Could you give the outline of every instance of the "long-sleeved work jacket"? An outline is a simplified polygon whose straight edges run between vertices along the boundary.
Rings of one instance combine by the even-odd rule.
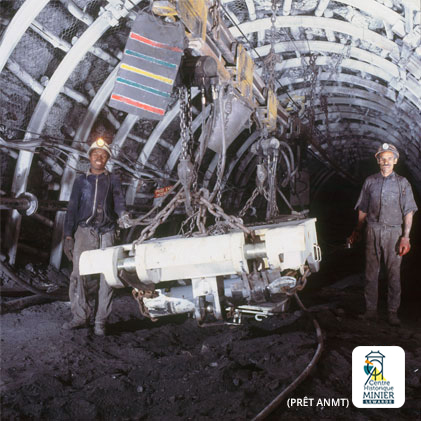
[[[77,177],[74,183],[67,210],[64,227],[64,236],[73,236],[78,226],[85,227],[91,227],[96,231],[101,234],[105,233],[115,228],[117,219],[125,212],[125,203],[119,178],[115,175],[106,171],[102,174],[96,175],[89,171],[86,173]]]

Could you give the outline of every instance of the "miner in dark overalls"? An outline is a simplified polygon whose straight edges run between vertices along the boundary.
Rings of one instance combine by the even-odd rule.
[[[128,228],[129,218],[125,208],[125,203],[119,178],[115,175],[108,172],[105,167],[108,160],[111,156],[111,151],[107,143],[102,139],[97,139],[90,147],[88,152],[90,163],[90,168],[87,173],[77,177],[74,183],[67,210],[64,227],[64,253],[73,263],[73,269],[70,279],[69,294],[73,319],[63,325],[64,330],[87,326],[93,310],[95,314],[95,334],[101,336],[105,335],[105,326],[107,318],[111,312],[112,288],[106,283],[103,274],[99,280],[79,275],[79,259],[82,252],[95,249],[110,247],[114,244],[116,221],[122,228]],[[94,310],[91,306],[89,298],[93,295],[96,299],[96,304]]]
[[[399,153],[394,145],[384,143],[379,148],[375,155],[381,171],[368,177],[365,181],[357,203],[355,207],[358,211],[358,223],[349,240],[351,244],[360,239],[363,226],[367,221],[366,234],[366,247],[365,251],[366,259],[365,275],[366,281],[364,293],[366,305],[365,319],[377,319],[378,287],[378,279],[382,255],[384,260],[388,283],[388,322],[395,327],[401,324],[397,314],[400,304],[401,291],[400,272],[402,257],[410,251],[410,241],[409,236],[412,224],[413,216],[417,209],[412,190],[407,179],[395,173],[393,169],[399,157]]]

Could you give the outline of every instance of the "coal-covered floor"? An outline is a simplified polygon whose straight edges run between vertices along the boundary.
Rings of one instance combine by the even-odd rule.
[[[95,337],[91,327],[69,332],[60,327],[71,316],[68,302],[55,302],[1,315],[1,420],[245,420],[252,419],[303,371],[314,355],[317,345],[315,330],[312,321],[292,302],[289,312],[283,316],[259,322],[251,321],[239,326],[222,325],[199,328],[194,320],[184,317],[170,318],[154,323],[141,318],[136,304],[127,291],[120,291],[115,299],[108,334],[105,338]],[[300,296],[305,305],[318,320],[323,332],[324,348],[320,359],[311,374],[287,397],[298,398],[347,398],[350,407],[309,406],[289,408],[284,400],[268,419],[333,420],[421,419],[421,283],[418,260],[421,254],[420,227],[418,214],[414,222],[411,253],[403,259],[402,284],[401,327],[390,327],[386,321],[386,287],[383,274],[380,284],[380,319],[375,322],[362,321],[357,315],[364,310],[363,279],[364,258],[362,244],[351,250],[344,247],[345,239],[352,229],[356,216],[352,208],[358,191],[333,179],[312,202],[311,214],[318,218],[318,233],[323,252],[323,263],[319,272],[312,275]],[[385,346],[398,344],[406,352],[406,401],[401,409],[358,409],[352,405],[352,350],[361,345]]]

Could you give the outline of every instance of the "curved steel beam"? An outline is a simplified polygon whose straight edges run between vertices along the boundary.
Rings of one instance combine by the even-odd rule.
[[[347,52],[346,57],[354,58],[359,60],[376,66],[388,72],[392,77],[396,77],[400,75],[400,67],[392,62],[382,57],[377,54],[360,48],[347,46],[337,42],[321,41],[307,40],[305,41],[293,41],[279,42],[274,45],[275,51],[278,54],[297,51],[301,54],[306,54],[310,51],[315,52],[323,52],[340,55],[342,54],[349,48],[349,52]],[[416,63],[408,63],[406,68],[418,80],[421,76],[421,60],[416,60]],[[256,59],[259,56],[263,57],[269,54],[271,46],[266,45],[251,51],[252,57]],[[335,59],[331,58],[332,63],[335,64]]]
[[[49,3],[50,0],[26,0],[24,4],[20,7],[7,27],[2,37],[0,44],[0,72],[2,71],[13,50],[19,42],[31,23],[45,6]]]
[[[227,170],[225,174],[221,185],[221,189],[223,189],[236,165],[242,157],[249,149],[254,142],[259,138],[260,134],[257,130],[251,134],[241,146],[237,151],[235,156],[231,159]]]
[[[387,138],[392,143],[401,148],[404,142],[401,138],[400,134],[395,131],[387,130],[382,128],[369,125],[362,125],[358,123],[351,123],[347,125],[347,129],[352,131],[352,134],[356,133],[358,136],[361,133],[367,134],[367,133],[372,133],[379,137],[382,141]],[[329,129],[331,133],[335,132],[335,131],[343,133],[344,126],[340,123],[329,123]],[[326,131],[326,125],[318,125],[317,127],[323,131]],[[325,142],[323,145],[327,144]]]
[[[34,137],[34,133],[41,133],[53,105],[63,86],[75,68],[86,54],[91,46],[112,26],[118,24],[118,19],[127,15],[129,11],[124,8],[118,8],[116,4],[112,5],[109,3],[92,25],[89,26],[60,63],[42,94],[38,102],[27,128],[27,133],[25,134],[24,141],[29,141]],[[14,175],[11,191],[14,197],[26,190],[27,183],[33,156],[33,153],[25,151],[19,153]],[[9,261],[13,264],[16,258],[17,244],[20,230],[21,216],[17,211],[12,211],[7,227],[6,234],[6,244],[8,249]],[[141,0],[133,0],[130,4],[130,8],[134,7]]]
[[[328,108],[328,114],[329,124],[334,121],[341,123],[345,126],[350,122],[347,120],[358,120],[364,123],[370,123],[370,125],[378,125],[382,127],[386,130],[391,130],[395,131],[396,127],[396,123],[390,118],[386,118],[385,116],[371,117],[364,114],[356,112],[350,107],[347,112],[339,111],[332,107]],[[315,121],[325,121],[326,117],[324,111],[319,107],[315,112]],[[401,132],[401,136],[403,136],[409,140],[411,137],[406,133]],[[405,131],[412,130],[405,123],[404,125]]]
[[[367,99],[384,107],[386,107],[390,110],[388,114],[382,114],[380,119],[385,119],[394,129],[398,129],[403,123],[410,129],[414,131],[415,130],[415,122],[408,123],[405,119],[396,119],[396,113],[393,113],[394,109],[397,106],[393,102],[385,100],[385,98],[375,94],[362,90],[354,88],[352,91],[353,96],[349,98],[358,98]],[[323,87],[320,94],[328,94],[333,95],[342,94],[346,95],[350,94],[348,88],[328,86],[329,87]],[[296,90],[289,93],[292,95],[296,94],[298,95],[302,94],[301,90]],[[328,115],[331,116],[331,111],[336,111],[331,106],[331,110]],[[359,114],[361,115],[363,120],[365,115],[360,112]],[[410,133],[405,133],[405,135],[409,137]],[[321,115],[324,111],[320,111]],[[320,106],[316,108],[321,108],[321,104]],[[355,110],[353,111],[357,114]],[[416,135],[414,132],[414,136]]]
[[[411,79],[410,77],[404,81],[399,79],[399,73],[394,76],[380,68],[367,63],[352,59],[343,59],[341,63],[341,67],[350,69],[358,72],[367,73],[384,80],[390,84],[390,86],[400,92],[403,88],[407,88],[404,92],[404,96],[405,96],[416,105],[421,110],[421,88],[418,82]],[[295,68],[302,68],[302,60],[294,58],[282,61],[283,62],[276,65],[276,71],[283,71]],[[330,64],[331,59],[327,57],[322,57],[318,56],[315,63],[318,66],[326,66]]]
[[[227,170],[224,175],[223,179],[221,183],[221,191],[224,187],[226,185],[231,174],[238,162],[260,135],[260,133],[256,130],[251,134],[241,146],[236,153],[235,157],[230,160],[229,166]],[[203,186],[207,187],[214,174],[218,162],[219,156],[218,154],[215,154],[207,169],[205,173]]]
[[[339,20],[327,18],[301,15],[302,16],[277,16],[275,24],[277,28],[289,28],[287,27],[297,28],[301,27],[308,28],[316,28],[326,30],[326,29],[337,32],[346,34],[359,39],[370,42],[377,47],[382,49],[399,57],[399,48],[397,44],[377,33],[366,28],[357,26],[353,24]],[[270,18],[264,18],[250,22],[246,22],[239,25],[239,27],[230,27],[231,34],[236,38],[241,38],[243,32],[245,35],[264,30],[269,30],[271,26],[271,22]]]
[[[178,114],[180,109],[180,104],[179,99],[168,112],[167,111],[163,119],[157,124],[152,133],[149,137],[140,154],[136,162],[136,166],[143,166],[147,163],[154,148],[159,141],[160,137],[172,121]],[[134,179],[128,188],[126,194],[126,201],[127,205],[133,205],[136,197],[136,193],[139,186],[140,180],[138,179]]]
[[[139,116],[132,114],[127,114],[127,115],[117,132],[113,139],[111,146],[112,155],[118,157],[120,151],[123,147],[126,140],[129,134],[140,118]],[[113,163],[110,163],[110,170],[113,166]]]
[[[357,76],[345,74],[340,74],[336,79],[337,82],[358,86],[380,94],[394,102],[396,101],[396,96],[393,91],[378,83]],[[409,125],[414,126],[418,125],[421,129],[421,123],[418,111],[406,101],[404,101],[394,105],[398,108],[398,113],[403,113],[399,116]],[[308,83],[302,78],[294,80],[288,78],[282,78],[279,82],[283,85],[288,85],[294,82],[294,86]],[[324,72],[318,77],[320,81],[325,81],[330,82],[331,80],[327,72]],[[289,97],[285,94],[279,96],[281,103],[287,104],[290,100]],[[326,88],[322,84],[322,91]],[[293,92],[289,91],[290,95],[293,96]],[[350,93],[352,93],[352,88],[350,88]],[[299,92],[301,89],[297,89]],[[389,112],[386,114],[390,114],[390,110]]]

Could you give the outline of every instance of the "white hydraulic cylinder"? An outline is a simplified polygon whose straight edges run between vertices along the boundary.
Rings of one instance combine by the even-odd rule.
[[[150,240],[134,246],[130,244],[83,252],[81,256],[79,266],[81,275],[103,274],[110,287],[120,288],[125,286],[118,276],[118,270],[122,269],[136,274],[139,280],[145,284],[157,284],[161,282],[186,279],[212,278],[237,274],[249,273],[248,260],[259,258],[265,262],[261,270],[272,269],[283,271],[287,269],[301,270],[307,262],[313,272],[318,271],[321,258],[320,247],[318,246],[314,218],[283,222],[276,224],[250,227],[258,241],[246,245],[244,232],[233,232],[221,235],[188,238],[174,237]]]
[[[135,251],[135,261],[136,273],[141,281],[157,283],[172,280],[219,276],[240,273],[249,272],[244,251],[245,239],[243,231],[216,236],[189,238],[172,238],[143,243],[136,246]]]

